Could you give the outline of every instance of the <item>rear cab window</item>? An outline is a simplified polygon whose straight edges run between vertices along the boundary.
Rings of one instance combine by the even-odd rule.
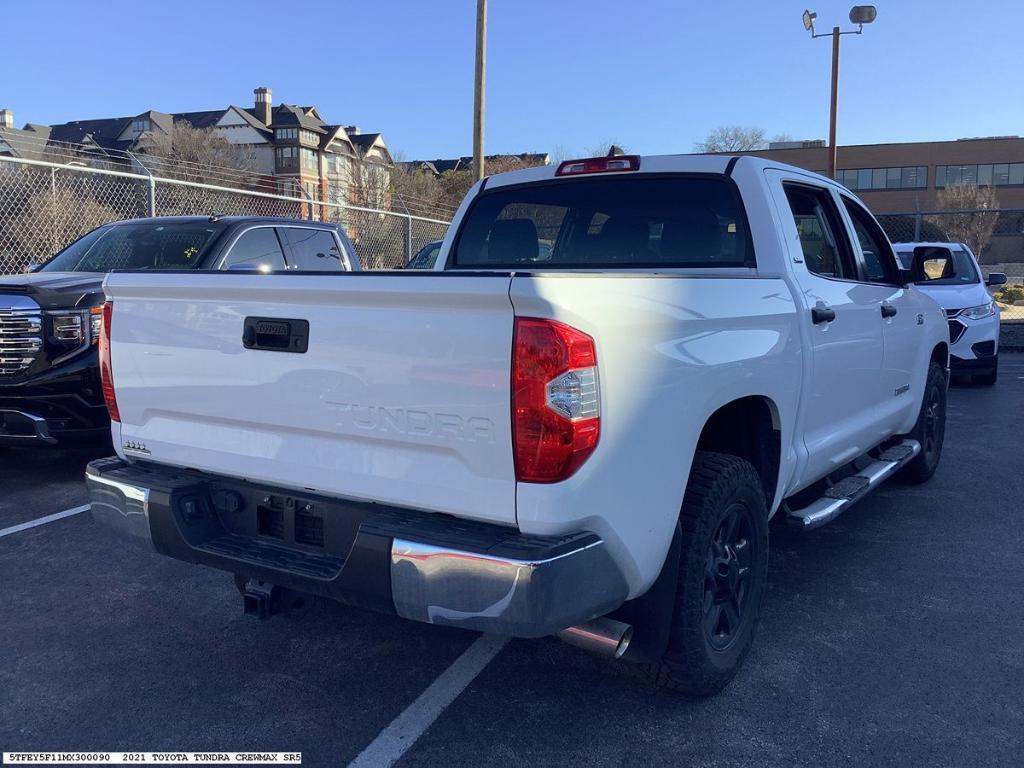
[[[738,190],[727,176],[686,174],[660,176],[655,174],[560,180],[497,188],[476,197],[459,231],[448,269],[509,269],[700,268],[751,267],[755,265],[751,240]]]

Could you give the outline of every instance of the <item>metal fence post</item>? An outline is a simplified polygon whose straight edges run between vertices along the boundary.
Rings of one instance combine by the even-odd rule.
[[[56,168],[50,168],[50,175],[51,211],[50,215],[51,219],[51,239],[53,252],[55,253],[59,250],[59,246],[57,228],[57,217],[56,213],[57,209],[56,190]]]
[[[138,165],[146,175],[148,179],[147,200],[148,214],[151,218],[156,216],[156,205],[155,182],[154,176],[147,166],[141,162],[137,156],[126,149],[125,154],[132,160],[134,164]]]
[[[914,227],[914,242],[921,242],[921,237],[922,215],[920,211],[915,212]]]
[[[406,253],[406,263],[412,260],[413,253],[413,221],[411,215],[407,215],[407,230]]]

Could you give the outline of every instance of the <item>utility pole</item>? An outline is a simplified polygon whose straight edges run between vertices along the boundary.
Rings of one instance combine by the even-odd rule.
[[[829,142],[828,176],[832,179],[836,179],[837,161],[837,123],[840,45],[841,29],[837,26],[832,29],[832,65]]]
[[[484,149],[484,120],[486,45],[486,30],[487,0],[477,0],[475,69],[474,92],[473,127],[473,174],[476,181],[483,179],[485,172]]]

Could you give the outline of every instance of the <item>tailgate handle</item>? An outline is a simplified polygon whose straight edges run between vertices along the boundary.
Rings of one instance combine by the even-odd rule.
[[[292,319],[257,317],[245,317],[242,341],[244,347],[248,349],[296,353],[304,353],[308,350],[309,330],[309,322],[302,319]]]

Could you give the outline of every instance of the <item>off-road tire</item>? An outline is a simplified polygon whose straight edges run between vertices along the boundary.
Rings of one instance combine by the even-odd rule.
[[[680,514],[682,537],[677,589],[668,650],[660,662],[642,665],[639,671],[656,685],[697,697],[705,697],[717,693],[733,678],[752,645],[766,582],[768,555],[768,524],[763,484],[757,472],[749,462],[731,455],[707,452],[696,452]],[[747,519],[743,529],[750,536],[749,579],[736,629],[727,645],[716,649],[705,627],[708,615],[705,610],[707,572],[714,560],[714,551],[723,522],[735,515],[737,508],[743,508],[739,515]]]
[[[920,452],[899,472],[899,479],[907,483],[916,484],[924,483],[932,477],[940,461],[944,438],[946,417],[947,385],[946,371],[939,363],[932,361],[929,368],[923,397],[917,420],[913,430],[905,436],[916,440],[921,446]]]

